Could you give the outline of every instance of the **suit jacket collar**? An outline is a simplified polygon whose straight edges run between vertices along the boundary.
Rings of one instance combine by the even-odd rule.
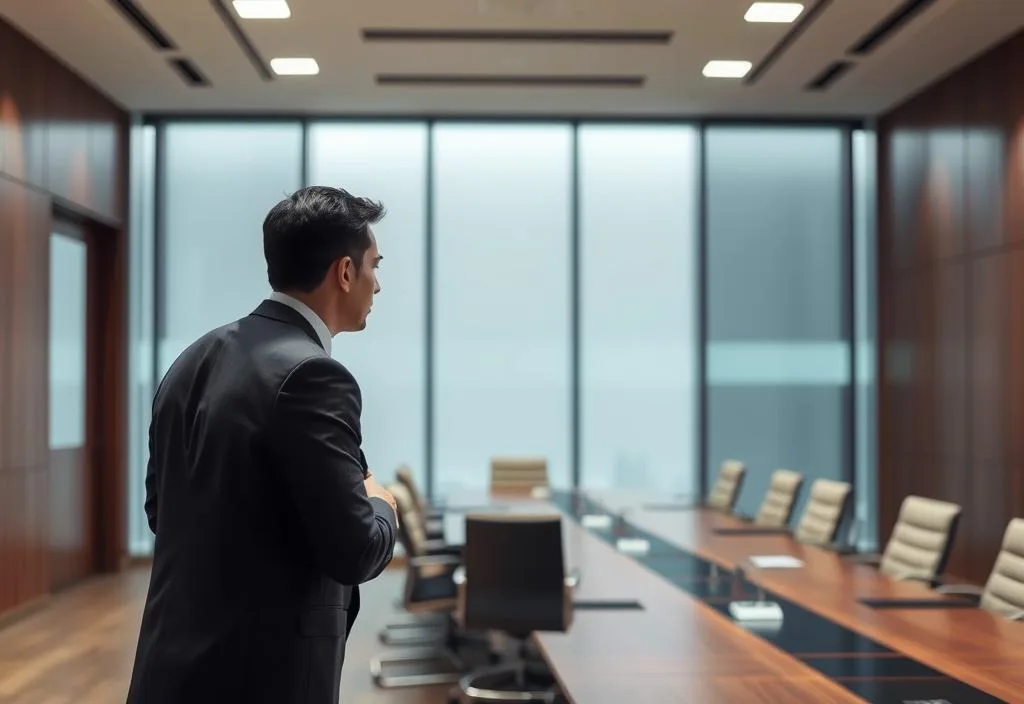
[[[323,346],[316,332],[310,323],[299,312],[285,304],[271,300],[263,300],[252,314],[292,325],[300,329],[323,350]]]

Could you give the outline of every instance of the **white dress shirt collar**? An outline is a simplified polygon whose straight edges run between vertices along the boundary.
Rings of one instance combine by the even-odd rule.
[[[291,296],[274,290],[268,299],[285,305],[293,309],[302,315],[311,325],[319,339],[324,350],[330,355],[332,350],[332,336],[328,327],[324,321],[314,311],[301,301]]]

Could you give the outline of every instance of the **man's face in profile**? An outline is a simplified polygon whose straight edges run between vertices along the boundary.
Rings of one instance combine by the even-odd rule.
[[[352,291],[354,307],[358,314],[358,323],[356,329],[361,330],[367,326],[367,319],[372,307],[374,297],[381,289],[378,279],[378,269],[382,259],[379,251],[374,233],[370,230],[370,245],[363,254],[363,258],[356,277]]]

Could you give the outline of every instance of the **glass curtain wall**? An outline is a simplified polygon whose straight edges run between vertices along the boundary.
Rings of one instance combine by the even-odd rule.
[[[579,127],[579,257],[581,485],[596,489],[653,489],[674,494],[695,494],[700,476],[695,470],[697,441],[697,266],[697,128],[684,125],[584,124]]]
[[[704,141],[706,225],[705,260],[706,367],[705,448],[709,483],[723,460],[733,457],[745,461],[749,471],[736,509],[750,515],[759,507],[774,469],[792,469],[805,475],[805,487],[794,515],[799,515],[813,479],[822,478],[850,480],[851,372],[849,293],[847,134],[841,127],[738,126],[708,126]]]
[[[428,131],[424,122],[400,123],[323,122],[310,125],[308,140],[308,183],[340,186],[357,195],[382,201],[389,213],[374,229],[382,259],[378,276],[381,287],[365,331],[337,336],[332,347],[333,356],[347,366],[358,381],[363,395],[362,423],[364,450],[373,471],[386,481],[398,465],[408,465],[421,485],[426,486],[426,308],[424,304],[426,246]]]
[[[739,507],[755,510],[773,468],[790,467],[808,476],[851,477],[854,441],[861,473],[869,471],[870,436],[853,432],[849,243],[849,148],[847,128],[587,122],[353,121],[243,120],[182,120],[137,127],[133,146],[132,327],[131,503],[129,509],[132,551],[144,554],[151,544],[141,507],[146,454],[145,435],[154,385],[180,351],[205,331],[247,314],[267,293],[260,224],[270,206],[308,182],[334,185],[384,201],[390,213],[376,230],[383,255],[381,293],[366,332],[336,338],[335,356],[352,369],[364,389],[364,444],[371,465],[385,481],[403,463],[438,494],[480,491],[487,486],[489,459],[496,454],[544,455],[554,486],[692,493],[730,456],[746,460],[751,472]],[[868,386],[859,380],[871,370],[858,365],[858,423],[873,422]],[[872,322],[858,318],[859,365],[864,364]],[[874,502],[870,486],[858,484],[858,515],[869,516]],[[859,242],[869,241],[869,207],[857,203]],[[870,268],[863,268],[859,287],[870,286]]]

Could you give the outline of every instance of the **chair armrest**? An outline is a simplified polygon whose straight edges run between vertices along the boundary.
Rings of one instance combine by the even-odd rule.
[[[1019,610],[1006,616],[1007,619],[1013,621],[1020,621],[1024,620],[1024,610]]]
[[[436,566],[459,566],[461,563],[461,558],[453,555],[423,555],[414,557],[409,560],[409,564],[416,568]]]
[[[456,556],[461,555],[462,550],[462,546],[449,544],[442,540],[430,540],[423,543],[422,550],[429,555],[452,555]]]
[[[893,576],[894,581],[900,582],[905,581],[920,581],[934,586],[940,582],[940,577],[930,573],[917,571],[908,571],[903,573]]]
[[[936,592],[944,595],[972,597],[979,601],[984,592],[983,588],[973,585],[941,585],[936,588]]]

